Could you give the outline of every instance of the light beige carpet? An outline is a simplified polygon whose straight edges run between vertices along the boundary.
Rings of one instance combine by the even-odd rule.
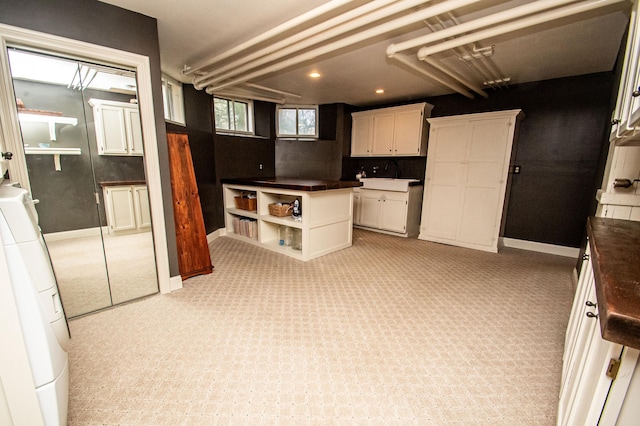
[[[555,425],[564,334],[572,299],[571,276],[575,260],[511,249],[495,254],[355,230],[353,247],[305,263],[229,238],[221,238],[209,245],[215,272],[187,280],[182,290],[166,295],[158,295],[71,321],[72,345],[70,353],[71,386],[69,420],[70,425],[200,425],[221,424],[264,425],[376,425],[399,424],[434,425]]]

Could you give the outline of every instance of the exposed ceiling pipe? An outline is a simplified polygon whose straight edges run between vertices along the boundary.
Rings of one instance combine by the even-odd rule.
[[[214,90],[218,90],[248,81],[254,78],[262,76],[295,65],[299,64],[317,57],[357,43],[386,33],[449,11],[480,1],[481,0],[448,0],[446,1],[397,19],[385,23],[337,41],[312,50],[287,60],[276,63],[256,71],[243,75],[222,83],[212,88]]]
[[[426,69],[417,65],[402,54],[398,54],[393,57],[393,59],[418,72],[432,79],[466,97],[473,99],[474,97],[466,88],[461,85],[452,81],[446,80]]]
[[[418,52],[418,59],[425,60],[431,55],[460,46],[529,27],[592,10],[627,0],[588,0],[577,4],[571,5],[515,21],[506,23],[500,26],[490,28],[463,36],[449,41],[445,41],[436,45],[421,48]]]
[[[298,99],[299,99],[303,96],[300,95],[275,89],[270,88],[263,86],[251,83],[246,83],[243,85],[253,88],[278,94],[279,94],[290,97],[294,97]]]
[[[343,34],[354,29],[365,25],[384,17],[429,1],[430,0],[415,0],[400,2],[396,0],[376,0],[328,20],[263,48],[257,51],[243,56],[213,70],[206,74],[196,77],[193,81],[194,87],[200,89],[205,86],[223,80],[231,75],[237,74],[289,55]],[[362,16],[395,2],[397,4],[383,11],[363,17]]]
[[[277,26],[272,29],[212,58],[206,62],[196,67],[186,68],[182,71],[183,76],[187,76],[213,65],[218,62],[240,53],[252,47],[273,37],[277,36],[302,24],[354,1],[355,0],[333,0],[322,5],[284,23]]]
[[[241,98],[269,102],[277,104],[286,104],[286,98],[280,98],[264,96],[258,95],[251,92],[244,91],[239,89],[229,90],[223,90],[214,92],[208,88],[204,91],[208,94],[222,97]]]
[[[538,0],[527,4],[500,12],[458,25],[433,33],[410,40],[394,44],[389,45],[386,52],[390,58],[396,53],[451,38],[464,33],[468,33],[484,27],[499,24],[505,21],[525,16],[576,1],[577,0]]]
[[[435,60],[427,57],[423,61],[461,83],[478,94],[488,99],[488,94],[479,86],[475,83],[467,79],[456,72],[447,67]]]

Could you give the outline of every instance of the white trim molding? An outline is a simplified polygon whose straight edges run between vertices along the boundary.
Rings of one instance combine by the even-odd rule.
[[[24,152],[21,145],[21,137],[16,105],[8,59],[7,47],[12,46],[56,53],[61,55],[130,69],[136,72],[141,123],[144,137],[144,159],[153,223],[154,240],[159,287],[161,293],[169,293],[172,289],[169,264],[158,152],[157,132],[152,91],[150,60],[147,56],[142,55],[12,26],[0,24],[0,146],[14,153],[14,159],[9,162],[9,170],[13,181],[17,181],[26,189],[30,188]]]
[[[207,235],[207,243],[209,244],[216,240],[217,238],[221,237],[226,236],[226,228],[220,228],[208,234]]]
[[[507,238],[503,238],[503,246],[513,248],[550,254],[573,258],[577,259],[579,255],[580,250],[576,248],[556,245],[531,241]]]

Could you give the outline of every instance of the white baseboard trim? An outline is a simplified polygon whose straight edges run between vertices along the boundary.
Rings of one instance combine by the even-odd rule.
[[[47,241],[57,241],[69,239],[96,236],[100,236],[100,227],[94,227],[92,228],[87,228],[75,230],[65,231],[43,234]],[[108,234],[108,227],[103,227],[102,230],[103,234]]]
[[[220,228],[207,235],[207,242],[208,244],[214,241],[218,238],[224,236],[226,236],[226,228]]]
[[[522,240],[507,238],[503,238],[503,246],[508,247],[556,255],[578,259],[580,249],[576,248],[561,246],[545,243]]]
[[[182,277],[179,275],[171,277],[170,278],[170,292],[171,292],[182,289],[183,287],[182,281]]]

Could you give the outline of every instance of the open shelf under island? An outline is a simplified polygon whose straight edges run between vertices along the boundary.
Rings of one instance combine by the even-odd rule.
[[[332,181],[288,179],[232,179],[223,181],[226,235],[284,254],[299,260],[306,261],[352,246],[353,188],[362,185],[356,181]],[[291,215],[280,217],[269,214],[269,204],[290,203],[297,199],[301,207],[301,221],[294,220]],[[288,227],[301,235],[301,245],[299,249],[280,244],[279,231],[282,226]],[[254,211],[238,208],[235,197],[250,197],[256,202],[248,203],[250,208],[256,207]],[[241,233],[238,225],[239,220],[243,222]]]

